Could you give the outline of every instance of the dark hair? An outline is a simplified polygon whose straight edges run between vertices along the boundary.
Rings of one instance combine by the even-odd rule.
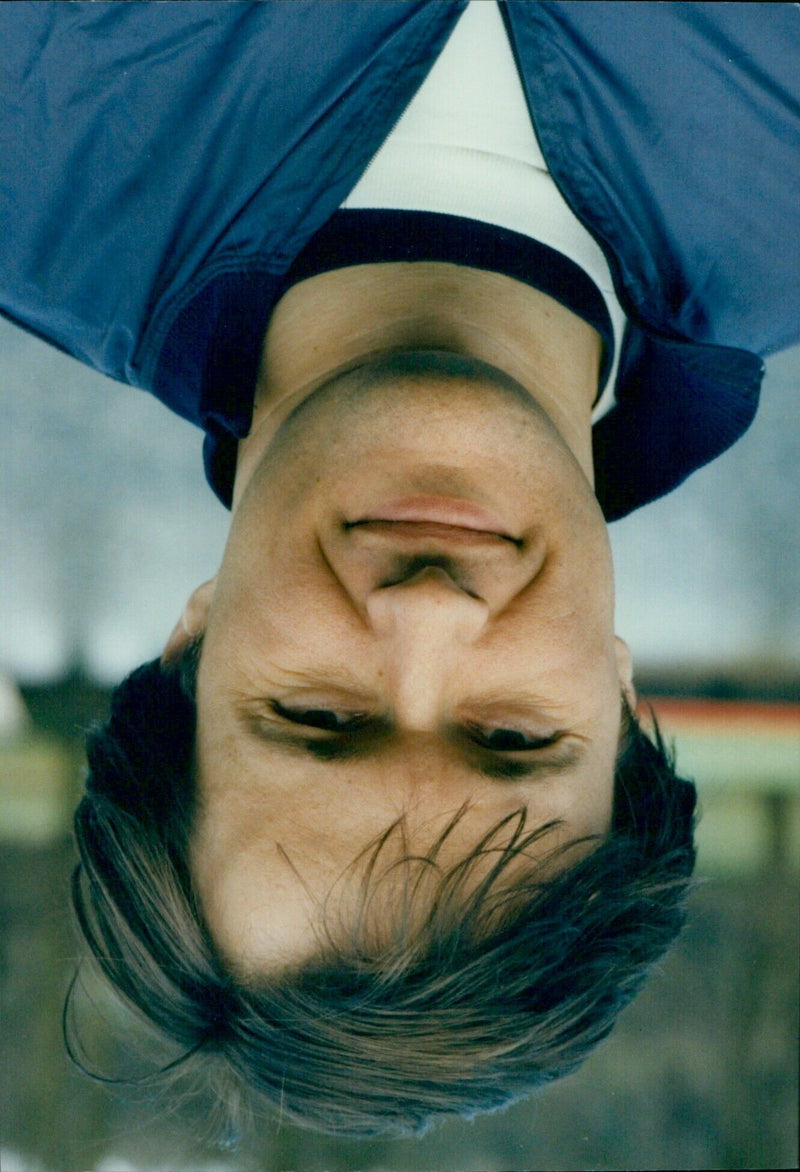
[[[611,832],[591,852],[553,875],[524,857],[525,849],[551,827],[526,828],[524,810],[493,827],[464,861],[445,870],[435,857],[457,817],[424,859],[407,856],[403,864],[407,897],[389,942],[377,949],[366,942],[370,897],[396,864],[383,866],[387,842],[405,831],[401,819],[370,847],[356,923],[324,932],[315,959],[266,980],[237,979],[215,949],[194,895],[187,860],[194,805],[193,752],[196,716],[193,682],[200,648],[195,644],[176,669],[150,663],[133,672],[115,692],[109,722],[89,735],[87,789],[74,817],[80,861],[73,875],[72,897],[80,929],[103,973],[120,995],[182,1049],[182,1057],[161,1073],[203,1074],[225,1108],[251,1099],[257,1111],[279,1106],[284,1118],[328,1132],[356,1136],[420,1132],[437,1117],[496,1109],[575,1069],[608,1032],[651,968],[674,941],[683,925],[685,897],[694,863],[694,785],[679,778],[656,725],[652,741],[624,706]],[[63,1018],[67,1048],[78,1062],[69,995]]]

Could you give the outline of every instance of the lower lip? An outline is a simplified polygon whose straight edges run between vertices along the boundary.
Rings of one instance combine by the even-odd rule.
[[[377,521],[419,523],[445,526],[456,529],[472,530],[507,537],[512,536],[498,519],[470,502],[457,499],[419,496],[384,503],[359,520],[363,522]]]

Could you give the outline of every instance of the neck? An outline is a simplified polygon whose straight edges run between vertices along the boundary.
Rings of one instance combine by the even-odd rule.
[[[240,443],[234,497],[234,508],[252,471],[283,420],[307,396],[338,373],[385,354],[406,350],[445,350],[476,358],[504,372],[524,387],[551,419],[592,484],[591,411],[597,393],[602,341],[594,329],[552,298],[525,284],[500,274],[436,261],[353,266],[314,276],[292,287],[275,307],[265,337],[250,434]]]

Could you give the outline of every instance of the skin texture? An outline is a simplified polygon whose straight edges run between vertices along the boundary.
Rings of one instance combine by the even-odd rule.
[[[531,850],[544,856],[562,843],[609,830],[622,687],[630,693],[630,659],[613,632],[613,573],[605,525],[592,490],[590,409],[597,391],[600,342],[592,329],[546,296],[503,276],[434,264],[362,266],[316,277],[293,288],[276,309],[267,334],[252,431],[240,447],[230,534],[218,576],[194,593],[164,653],[167,660],[196,633],[205,632],[197,689],[199,814],[192,846],[192,871],[208,924],[222,953],[243,971],[262,972],[298,961],[314,950],[326,896],[346,917],[350,890],[342,880],[353,860],[395,820],[404,816],[408,846],[425,852],[460,808],[468,810],[442,848],[440,863],[456,862],[501,817],[525,806],[530,826],[559,821]],[[391,915],[391,885],[382,914]]]

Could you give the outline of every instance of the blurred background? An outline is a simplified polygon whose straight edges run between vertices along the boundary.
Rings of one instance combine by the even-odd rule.
[[[667,734],[676,741],[681,771],[695,776],[701,794],[700,875],[685,936],[607,1040],[576,1075],[503,1115],[448,1125],[421,1140],[357,1143],[313,1137],[274,1122],[234,1154],[214,1145],[202,1101],[165,1102],[89,1082],[70,1068],[61,1043],[60,1007],[79,955],[68,912],[67,878],[74,861],[68,822],[81,785],[81,731],[106,710],[109,686],[137,664],[158,654],[190,590],[217,569],[228,518],[202,479],[201,435],[145,394],[111,383],[0,320],[0,1004],[0,1169],[53,1172],[189,1169],[415,1170],[759,1168],[797,1167],[798,881],[800,874],[800,347],[770,359],[759,418],[741,443],[675,493],[611,528],[618,584],[618,631],[633,646],[640,694],[651,700]],[[98,1050],[112,1059],[125,1051],[113,1037],[113,1011],[98,1012],[94,1029]]]

